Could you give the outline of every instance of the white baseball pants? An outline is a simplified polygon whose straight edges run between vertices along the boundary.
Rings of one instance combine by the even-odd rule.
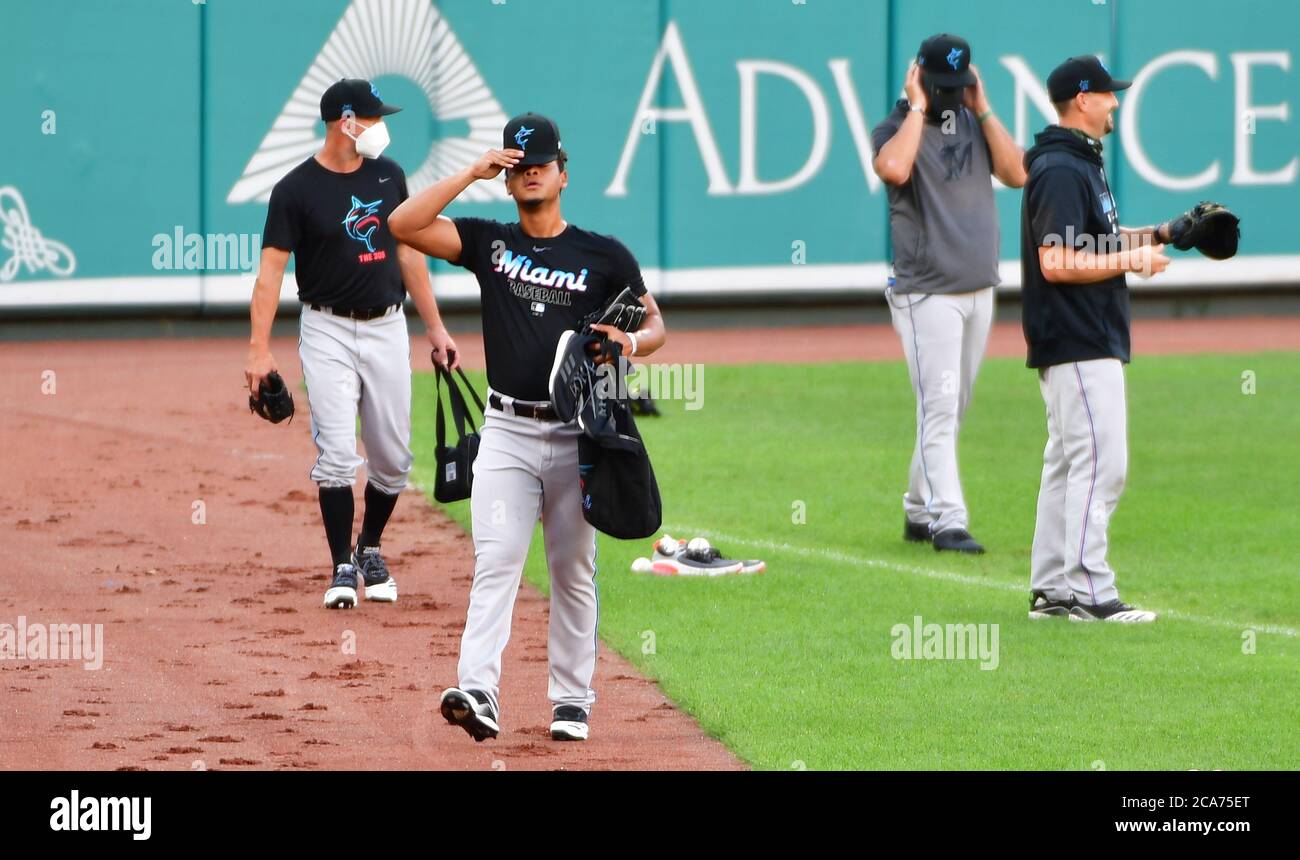
[[[994,312],[994,287],[958,294],[888,294],[894,328],[900,337],[917,403],[916,438],[903,505],[906,516],[911,522],[929,524],[932,534],[953,528],[967,528],[969,520],[958,472],[957,437],[962,418],[971,401],[974,383],[983,357]]]
[[[410,340],[402,307],[384,316],[364,322],[310,309],[306,304],[301,311],[299,350],[311,412],[312,433],[319,455],[310,472],[311,479],[323,487],[353,486],[357,467],[366,464],[368,481],[387,494],[397,494],[405,488],[411,467],[411,371]],[[356,445],[358,416],[367,459],[359,457]]]
[[[1040,387],[1046,406],[1048,438],[1045,450],[1032,551],[1031,589],[1063,601],[1073,595],[1081,602],[1094,605],[1118,598],[1114,572],[1107,562],[1107,528],[1125,483],[1127,464],[1126,398],[1123,365],[1118,359],[1109,358],[1056,365],[1040,370]]]
[[[458,669],[458,687],[486,692],[499,715],[501,657],[510,635],[513,609],[535,525],[541,519],[551,587],[548,650],[550,676],[548,693],[552,706],[575,705],[589,712],[596,698],[591,686],[597,658],[598,598],[595,561],[596,551],[595,530],[583,517],[578,471],[578,425],[515,416],[489,406],[475,463],[471,502],[472,525],[476,562]]]

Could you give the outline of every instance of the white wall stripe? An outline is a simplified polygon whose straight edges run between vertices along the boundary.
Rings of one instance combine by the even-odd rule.
[[[250,300],[255,272],[210,274],[194,273],[129,277],[20,280],[0,285],[0,308],[87,309],[151,305],[181,308],[227,310],[246,308]],[[658,297],[810,296],[833,293],[856,293],[865,296],[883,295],[889,268],[886,263],[865,263],[686,268],[665,270],[650,267],[642,271],[648,287]],[[1177,259],[1166,273],[1149,281],[1131,279],[1133,293],[1156,293],[1178,288],[1231,289],[1245,286],[1300,283],[1300,255],[1256,255],[1219,262],[1188,257]],[[462,305],[478,303],[478,287],[473,275],[457,270],[434,275],[434,291],[440,300]],[[1000,263],[1003,289],[1014,290],[1020,287],[1018,260]],[[283,279],[282,304],[296,303],[296,284],[291,272]]]

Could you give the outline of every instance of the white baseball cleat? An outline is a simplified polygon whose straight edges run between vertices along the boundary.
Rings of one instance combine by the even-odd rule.
[[[1070,614],[1071,621],[1089,622],[1094,621],[1106,621],[1120,623],[1151,623],[1157,619],[1156,613],[1135,608],[1126,604],[1117,598],[1101,604],[1091,605],[1076,602],[1071,609]]]
[[[464,690],[454,687],[445,689],[440,699],[440,712],[449,723],[460,726],[477,742],[497,737],[500,732],[496,714],[486,694],[477,690]]]
[[[357,571],[352,564],[342,563],[335,568],[331,585],[327,590],[324,597],[324,607],[334,609],[346,609],[355,608],[357,601]]]
[[[550,727],[551,736],[553,740],[569,741],[586,741],[589,736],[588,716],[581,707],[565,705],[555,709]]]
[[[353,554],[352,562],[361,576],[364,587],[364,596],[367,601],[395,603],[398,595],[396,582],[391,575],[377,545],[360,549]]]

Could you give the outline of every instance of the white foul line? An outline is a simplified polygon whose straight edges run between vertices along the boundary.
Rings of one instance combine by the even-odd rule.
[[[886,569],[922,577],[972,586],[1022,593],[1027,589],[1014,584],[956,573],[856,556],[833,549],[809,548],[786,543],[744,538],[709,530],[700,530],[677,524],[664,526],[662,530],[677,534],[699,535],[720,542],[820,559],[857,567]],[[1271,634],[1290,637],[1300,636],[1300,631],[1284,626],[1227,620],[1185,613],[1177,610],[1152,609],[1159,615],[1200,624],[1241,631],[1248,629]]]

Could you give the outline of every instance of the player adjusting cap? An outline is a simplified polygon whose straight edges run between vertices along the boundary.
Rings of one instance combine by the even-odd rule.
[[[927,82],[939,87],[962,87],[974,85],[976,81],[975,75],[970,71],[971,53],[970,46],[966,40],[956,35],[943,33],[934,35],[922,42],[915,60],[920,67]]]
[[[1096,56],[1086,55],[1068,59],[1055,68],[1048,76],[1047,85],[1050,99],[1054,103],[1068,101],[1081,92],[1111,92],[1130,88],[1132,81],[1114,79],[1102,61]]]
[[[503,135],[503,148],[523,150],[525,154],[521,161],[521,165],[532,165],[545,164],[557,159],[562,146],[559,130],[555,123],[547,117],[531,112],[513,118],[506,124]]]
[[[356,117],[370,117],[390,115],[400,111],[400,107],[384,104],[376,87],[369,81],[362,79],[341,79],[329,87],[321,97],[320,110],[322,120],[328,122],[339,120],[347,110]]]

